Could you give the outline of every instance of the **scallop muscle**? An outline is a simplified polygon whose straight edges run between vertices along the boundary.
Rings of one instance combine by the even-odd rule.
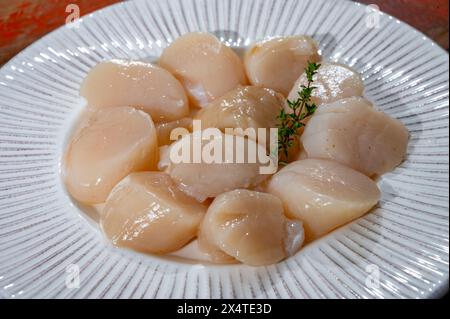
[[[210,206],[201,227],[199,241],[204,240],[203,234],[210,234],[207,240],[225,253],[246,264],[255,266],[273,264],[291,255],[297,251],[303,242],[304,233],[301,223],[288,220],[284,215],[281,201],[276,197],[269,194],[253,191],[239,189],[219,195]]]
[[[335,162],[317,159],[307,159],[294,162],[283,168],[272,177],[267,187],[268,192],[280,198],[284,206],[286,215],[291,218],[303,221],[306,239],[309,241],[321,236],[342,225],[361,216],[372,208],[379,201],[380,193],[375,183],[366,176],[354,170]]]
[[[301,35],[300,36],[282,37],[263,41],[252,46],[246,54],[244,60],[247,75],[251,84],[268,88],[270,88],[287,96],[297,79],[303,73],[308,62],[316,62],[320,60],[316,43],[311,37]]]
[[[270,89],[251,86],[235,88],[197,113],[196,118],[202,121],[201,124],[203,128],[212,127],[216,127],[222,130],[229,128],[241,128],[245,130],[247,128],[272,128],[276,127],[278,114],[284,105],[284,98],[278,93]]]
[[[160,169],[165,169],[184,192],[200,201],[217,196],[224,192],[240,188],[249,188],[255,186],[267,178],[267,174],[260,174],[260,167],[270,165],[257,154],[266,155],[266,149],[255,141],[239,136],[224,134],[219,132],[214,138],[201,140],[201,136],[194,133],[186,135],[180,140],[170,146],[168,150],[164,152],[165,156],[160,162]],[[211,158],[205,159],[204,154],[212,154]],[[198,152],[199,158],[195,158],[194,151]],[[196,151],[195,146],[198,142],[199,147]],[[220,158],[213,159],[218,153]],[[238,161],[238,152],[242,159]],[[241,150],[237,145],[243,145]],[[252,160],[251,154],[256,155]]]
[[[82,119],[70,142],[65,155],[65,181],[68,191],[73,197],[81,202],[89,204],[101,203],[105,201],[112,188],[123,178],[133,171],[150,170],[156,168],[159,152],[155,127],[150,116],[144,112],[128,107],[113,108],[88,110]]]
[[[336,63],[322,63],[317,72],[313,77],[313,85],[315,89],[312,92],[311,97],[312,101],[317,105],[333,102],[343,98],[357,96],[362,96],[364,89],[363,81],[358,73],[352,69],[342,64]],[[294,100],[298,98],[298,94],[297,92],[302,90],[302,86],[307,86],[308,82],[304,72],[297,80],[289,94],[287,99]]]
[[[213,35],[206,33],[195,32],[186,34],[178,38],[164,50],[159,61],[159,64],[174,74],[185,87],[193,104],[200,107],[204,107],[216,98],[235,88],[239,85],[243,85],[247,83],[244,68],[240,59],[234,51],[221,42]]]
[[[369,176],[379,175],[391,171],[402,162],[405,156],[408,140],[408,131],[402,123],[382,112],[376,110],[368,101],[361,98],[347,98],[325,105],[320,106],[308,122],[301,138],[304,150],[308,158],[320,158],[333,160],[357,170]]]
[[[140,61],[112,60],[97,65],[88,73],[81,86],[80,94],[87,99],[89,106],[100,107],[131,106],[142,110],[151,115],[155,122],[176,120],[184,117],[189,114],[189,110],[187,97],[183,87],[177,79],[166,70],[158,66]]]
[[[115,186],[108,198],[101,216],[101,226],[106,235],[115,245],[134,249],[139,251],[151,253],[165,253],[174,251],[182,247],[195,237],[200,223],[206,211],[206,207],[183,193],[177,188],[167,174],[158,172],[141,172],[132,173]]]

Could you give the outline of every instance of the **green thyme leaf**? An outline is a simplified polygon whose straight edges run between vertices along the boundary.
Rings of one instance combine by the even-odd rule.
[[[285,158],[287,160],[289,153],[289,149],[294,143],[295,136],[298,135],[298,130],[305,125],[302,121],[313,114],[318,107],[313,103],[310,103],[312,92],[316,88],[310,85],[313,83],[313,78],[320,66],[320,64],[308,62],[305,72],[308,83],[301,86],[302,90],[297,92],[298,98],[292,101],[288,99],[287,102],[288,108],[293,112],[287,113],[283,108],[277,117],[279,119],[278,128],[278,147],[280,160],[279,164],[286,164]]]

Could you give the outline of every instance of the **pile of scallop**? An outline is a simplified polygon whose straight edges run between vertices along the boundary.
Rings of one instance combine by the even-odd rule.
[[[296,253],[304,243],[314,240],[368,212],[379,200],[381,194],[373,179],[392,170],[403,161],[407,149],[408,131],[400,122],[377,110],[363,95],[363,82],[359,74],[345,65],[322,61],[315,41],[307,36],[277,37],[254,44],[242,58],[210,33],[189,33],[178,38],[165,49],[157,63],[123,60],[113,60],[100,63],[89,72],[81,85],[80,94],[88,103],[73,132],[64,156],[64,180],[68,191],[75,200],[98,208],[100,225],[107,238],[115,245],[146,253],[177,255],[217,263],[243,263],[256,266],[276,263]],[[272,128],[277,126],[277,117],[283,107],[289,113],[286,99],[296,100],[297,93],[307,82],[304,72],[308,62],[320,62],[321,66],[314,78],[312,100],[319,107],[308,120],[296,143],[289,151],[288,165],[281,166],[274,175],[260,174],[259,163],[174,163],[167,155],[169,149],[181,141],[170,140],[171,129],[182,127],[192,132],[192,120],[201,120],[202,130],[213,126],[223,132],[221,138],[226,138],[224,128]],[[247,144],[260,144],[247,136],[233,135],[234,139]],[[205,148],[210,140],[201,145]]]

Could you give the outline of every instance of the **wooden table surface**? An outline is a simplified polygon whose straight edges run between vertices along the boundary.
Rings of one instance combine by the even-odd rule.
[[[65,23],[68,14],[66,10],[68,4],[75,4],[79,6],[80,16],[119,1],[115,0],[21,0],[14,1],[5,0],[0,0],[0,66],[24,48],[50,31]],[[449,19],[448,15],[449,5],[449,0],[357,0],[367,4],[376,4],[382,10],[408,23],[428,35],[448,51],[449,45]]]

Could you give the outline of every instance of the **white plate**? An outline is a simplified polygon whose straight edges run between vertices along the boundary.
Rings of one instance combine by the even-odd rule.
[[[121,3],[84,17],[77,28],[62,27],[29,47],[4,66],[0,72],[0,295],[5,297],[84,298],[110,297],[133,298],[171,297],[176,298],[216,297],[273,298],[355,297],[418,298],[438,296],[448,287],[449,211],[448,205],[449,87],[449,58],[447,53],[414,29],[385,14],[377,15],[361,5],[345,1],[180,0],[160,1],[153,0]],[[383,110],[406,124],[411,134],[407,160],[392,173],[383,176],[379,183],[383,195],[378,207],[367,215],[306,247],[287,261],[269,267],[213,266],[182,262],[134,253],[110,247],[70,200],[64,190],[59,173],[60,158],[71,121],[79,111],[78,86],[88,70],[100,61],[118,57],[135,59],[157,57],[168,43],[185,32],[198,30],[213,32],[233,47],[243,47],[256,40],[275,35],[309,34],[319,41],[325,59],[344,62],[362,73],[366,87],[365,94]],[[80,270],[80,285],[69,277],[77,271],[73,264]],[[380,28],[371,28],[378,20]]]

